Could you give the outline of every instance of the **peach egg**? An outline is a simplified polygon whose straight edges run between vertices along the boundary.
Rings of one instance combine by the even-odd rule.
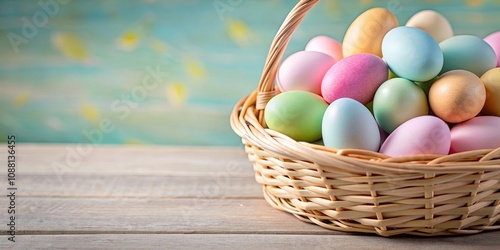
[[[488,71],[481,76],[481,80],[485,86],[486,90],[486,101],[482,113],[483,115],[487,115],[500,116],[500,68],[493,68]]]
[[[485,86],[477,76],[469,71],[461,70],[452,70],[440,76],[432,85],[429,91],[429,103],[431,108],[435,115],[447,122],[452,123],[458,123],[472,118],[479,114],[485,104],[486,96]]]

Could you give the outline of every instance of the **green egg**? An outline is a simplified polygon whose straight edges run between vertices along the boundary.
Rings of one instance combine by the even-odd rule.
[[[415,117],[426,115],[428,114],[429,110],[427,99],[424,90],[411,81],[403,78],[394,78],[385,82],[380,86],[375,94],[373,105],[374,116],[377,122],[385,132],[390,133],[403,123]]]
[[[497,61],[495,52],[491,46],[480,37],[469,35],[460,35],[458,36],[451,37],[441,42],[439,45],[443,53],[444,59],[444,64],[440,74],[453,70],[460,69],[470,71],[480,77],[488,70],[496,67]]]
[[[328,106],[321,96],[305,91],[287,91],[274,96],[266,105],[264,118],[269,128],[286,135],[297,141],[313,142],[322,138],[322,121],[324,113]]]

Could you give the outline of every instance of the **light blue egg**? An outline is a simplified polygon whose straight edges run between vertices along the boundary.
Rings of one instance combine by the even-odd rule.
[[[368,109],[362,103],[350,98],[340,98],[331,103],[325,111],[322,123],[322,132],[324,145],[328,147],[339,149],[344,149],[348,148],[355,149],[360,149],[374,151],[378,151],[380,144],[380,133],[375,119]]]
[[[382,52],[384,59],[393,73],[401,77],[414,81],[428,81],[438,75],[442,68],[443,64],[443,55],[438,44],[431,35],[420,29],[412,27],[400,26],[389,31],[385,36],[382,43]]]
[[[444,73],[448,71],[459,69],[470,71],[480,77],[488,70],[496,67],[497,61],[495,52],[491,46],[482,39],[476,36],[470,35],[461,35],[457,36],[451,37],[439,43],[444,57],[444,64],[441,73]]]

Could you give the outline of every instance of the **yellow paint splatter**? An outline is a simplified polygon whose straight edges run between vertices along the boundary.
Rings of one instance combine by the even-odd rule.
[[[78,35],[70,33],[62,32],[57,32],[52,35],[52,41],[55,47],[61,51],[67,57],[81,61],[88,61],[89,57],[84,44],[82,40]]]
[[[185,86],[182,82],[178,81],[176,81],[166,85],[166,92],[167,98],[172,105],[179,106],[183,105],[185,103],[187,95],[187,91]]]
[[[99,121],[100,117],[100,113],[97,107],[89,103],[83,103],[81,106],[81,110],[80,110],[83,117],[90,122],[96,123]]]
[[[227,23],[227,27],[226,27],[229,37],[236,43],[241,46],[245,46],[251,43],[254,39],[254,35],[243,21],[235,19],[230,19]]]
[[[159,40],[153,39],[150,41],[150,45],[153,50],[157,53],[161,55],[162,55],[166,54],[167,50],[168,50],[167,45],[163,42]]]
[[[197,80],[202,80],[206,78],[207,73],[205,68],[203,64],[199,61],[195,59],[189,57],[185,57],[187,58],[184,58],[184,66],[187,73],[192,77]]]
[[[469,6],[473,7],[477,7],[483,4],[483,0],[466,0],[466,2]]]
[[[138,44],[140,39],[140,35],[138,31],[134,30],[128,30],[118,39],[117,44],[119,49],[127,51],[131,51],[135,49],[136,48]]]
[[[27,103],[29,102],[30,98],[29,94],[25,93],[21,93],[16,96],[15,97],[13,101],[14,105],[19,107],[23,106]]]
[[[150,16],[146,16],[139,24],[127,29],[116,41],[118,48],[125,51],[132,51],[137,48],[140,43],[142,38],[146,37],[150,32],[153,27],[154,23],[154,19]]]

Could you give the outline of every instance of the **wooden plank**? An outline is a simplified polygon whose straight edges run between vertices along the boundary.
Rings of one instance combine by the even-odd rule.
[[[182,148],[158,146],[94,146],[92,153],[82,158],[82,162],[79,166],[60,173],[50,167],[53,162],[64,162],[57,159],[66,157],[65,148],[79,146],[69,145],[20,144],[17,151],[18,165],[17,186],[23,190],[18,192],[21,197],[29,196],[116,197],[180,197],[229,198],[262,198],[261,184],[256,183],[251,165],[242,148],[208,148],[188,147]]]
[[[18,197],[102,197],[115,198],[119,197],[140,198],[221,198],[262,198],[262,186],[256,182],[253,176],[234,176],[234,174],[221,172],[222,173],[215,173],[205,176],[164,176],[140,175],[136,176],[128,175],[93,175],[71,174],[63,176],[59,179],[57,176],[43,175],[20,175],[17,182],[19,188]]]
[[[253,169],[242,147],[183,147],[161,146],[143,146],[87,145],[88,147],[77,144],[17,144],[18,174],[57,175],[55,176],[74,174],[115,175],[156,175],[191,176],[206,176],[214,173],[229,172],[242,176],[253,176]],[[0,150],[0,157],[5,158],[6,150]]]
[[[235,234],[115,234],[93,235],[17,235],[17,242],[13,243],[3,239],[0,242],[0,249],[9,249],[14,247],[18,249],[142,249],[169,249],[173,250],[212,249],[260,249],[264,250],[287,249],[307,249],[316,250],[339,249],[359,249],[376,250],[399,249],[413,249],[440,250],[444,249],[465,250],[475,249],[494,250],[498,249],[498,244],[500,237],[499,233],[486,232],[477,235],[433,238],[401,237],[385,238],[377,236],[345,235],[257,235]]]
[[[64,234],[87,233],[226,233],[249,233],[334,234],[339,232],[330,231],[315,225],[306,223],[299,220],[292,215],[275,209],[270,206],[262,199],[210,199],[202,198],[167,199],[87,198],[51,198],[19,197],[16,201],[16,214],[19,215],[16,222],[18,234]],[[0,218],[8,218],[7,209],[0,209]],[[0,198],[0,204],[7,204],[7,198]],[[6,233],[6,227],[0,227],[0,232]]]

